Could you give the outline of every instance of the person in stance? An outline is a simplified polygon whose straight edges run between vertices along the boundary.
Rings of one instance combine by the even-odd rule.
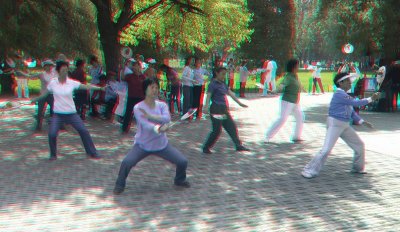
[[[242,107],[248,107],[244,104],[239,101],[239,100],[235,95],[228,87],[225,83],[227,69],[223,67],[220,67],[215,69],[215,77],[211,82],[208,87],[207,96],[203,112],[206,114],[210,113],[210,116],[212,124],[212,130],[209,135],[203,147],[203,153],[208,154],[212,153],[210,149],[214,145],[218,138],[221,132],[223,126],[233,141],[235,145],[237,151],[248,151],[250,150],[242,145],[238,135],[237,128],[229,112],[228,102],[226,96],[228,95],[237,103]],[[211,99],[211,107],[208,106]]]
[[[52,117],[48,134],[50,150],[50,161],[57,160],[57,138],[59,129],[65,125],[63,124],[71,124],[78,132],[82,140],[86,152],[90,158],[96,159],[101,158],[95,147],[91,137],[82,120],[77,113],[73,98],[73,90],[82,89],[104,90],[105,89],[96,86],[84,85],[77,81],[73,80],[68,77],[68,63],[64,61],[56,61],[56,74],[59,78],[51,80],[47,87],[47,90],[38,97],[31,100],[32,102],[36,102],[46,98],[49,93],[53,93],[54,101],[54,113]]]
[[[306,178],[312,178],[318,176],[332,149],[340,136],[354,151],[353,166],[351,172],[356,173],[364,174],[365,156],[365,147],[363,142],[352,127],[350,125],[350,121],[352,120],[357,124],[362,124],[368,127],[372,128],[372,124],[363,120],[356,112],[355,114],[353,107],[366,105],[374,100],[379,99],[381,93],[377,92],[370,97],[359,100],[352,97],[346,93],[351,87],[351,79],[353,75],[346,73],[338,73],[334,79],[334,83],[337,87],[337,91],[333,95],[329,108],[329,115],[327,121],[327,131],[323,147],[304,168],[301,174]]]
[[[157,78],[147,78],[142,83],[145,94],[145,99],[134,106],[134,113],[137,123],[137,131],[132,149],[126,155],[121,164],[114,190],[114,194],[120,194],[124,191],[126,184],[126,180],[131,169],[139,162],[143,159],[152,154],[160,157],[176,165],[176,173],[174,183],[177,186],[189,188],[190,184],[186,179],[186,170],[188,162],[186,157],[179,151],[169,143],[166,134],[171,117],[169,111],[167,104],[158,100],[159,88],[159,83]]]
[[[294,115],[296,122],[295,130],[291,140],[296,143],[302,141],[301,136],[302,129],[303,125],[303,113],[299,104],[300,98],[300,93],[302,88],[297,76],[298,66],[298,60],[294,59],[290,59],[286,65],[286,69],[287,73],[285,74],[284,79],[279,88],[282,92],[280,114],[279,118],[275,121],[269,129],[266,134],[265,143],[269,143],[271,139],[275,136],[284,124],[291,113]]]

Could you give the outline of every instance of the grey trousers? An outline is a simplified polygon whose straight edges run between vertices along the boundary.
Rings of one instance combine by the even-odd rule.
[[[188,162],[186,157],[180,152],[175,148],[169,144],[162,150],[153,152],[149,152],[144,150],[139,147],[136,143],[128,153],[122,162],[120,168],[118,176],[116,183],[116,186],[120,188],[125,188],[126,183],[126,179],[128,176],[131,169],[140,161],[148,156],[153,154],[158,156],[176,165],[176,174],[174,182],[179,184],[186,180],[186,170]]]
[[[352,171],[356,172],[360,172],[364,171],[365,159],[365,146],[363,142],[352,127],[350,126],[349,122],[341,121],[328,116],[327,123],[327,131],[323,147],[305,167],[303,171],[313,176],[317,176],[320,172],[327,158],[339,137],[348,145],[352,148],[354,152],[353,163]]]

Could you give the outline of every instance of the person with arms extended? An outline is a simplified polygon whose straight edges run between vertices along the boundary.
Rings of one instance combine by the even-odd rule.
[[[269,129],[266,134],[265,142],[269,143],[271,139],[275,136],[284,124],[291,113],[293,113],[296,121],[296,125],[295,129],[294,134],[291,139],[295,143],[302,141],[301,136],[302,129],[303,125],[303,113],[299,104],[300,98],[300,93],[302,89],[300,82],[297,75],[299,62],[295,59],[292,59],[287,62],[286,67],[286,73],[282,82],[279,88],[282,92],[280,114],[279,118],[275,121]]]
[[[152,154],[160,157],[176,165],[176,174],[174,184],[181,187],[190,187],[190,183],[186,179],[186,170],[188,161],[184,155],[169,143],[166,134],[170,120],[170,116],[167,104],[161,101],[158,101],[159,87],[159,83],[157,78],[148,78],[143,81],[142,86],[145,93],[145,99],[134,106],[134,113],[137,123],[137,133],[136,133],[133,146],[124,159],[121,164],[114,190],[114,194],[118,195],[124,191],[126,184],[126,180],[131,169],[139,162],[143,159]]]
[[[355,114],[353,107],[366,105],[374,100],[380,99],[380,92],[375,93],[370,97],[359,100],[352,97],[346,93],[351,87],[351,80],[354,76],[347,73],[338,73],[334,79],[334,83],[337,87],[337,91],[333,95],[329,108],[329,115],[327,121],[327,131],[323,147],[304,168],[301,174],[306,178],[312,178],[318,176],[332,149],[340,136],[354,151],[353,166],[351,172],[356,173],[364,174],[365,156],[365,146],[363,142],[352,127],[351,127],[349,122],[352,120],[357,124],[361,124],[366,126],[372,128],[372,124],[363,120],[356,112]]]
[[[215,68],[215,75],[208,87],[207,95],[205,104],[203,112],[206,114],[210,113],[210,116],[212,124],[212,130],[209,135],[203,147],[203,153],[208,154],[212,153],[210,149],[214,145],[218,138],[221,132],[223,126],[233,141],[235,145],[237,151],[248,151],[250,150],[242,145],[238,135],[237,128],[229,112],[228,102],[226,96],[228,95],[237,103],[242,107],[248,107],[244,104],[239,101],[239,100],[235,95],[228,87],[225,83],[227,69],[223,67]],[[210,99],[212,103],[210,107],[209,106]]]
[[[56,66],[56,70],[58,78],[51,80],[47,87],[47,90],[38,97],[33,99],[32,102],[36,102],[46,98],[49,93],[53,93],[54,99],[54,113],[52,117],[48,134],[50,150],[50,160],[52,161],[57,159],[57,138],[59,129],[65,124],[71,124],[78,132],[82,140],[85,150],[89,157],[97,159],[102,157],[98,154],[91,137],[82,120],[77,113],[73,98],[73,91],[79,89],[83,89],[104,90],[104,88],[88,85],[84,85],[77,81],[73,80],[68,77],[68,63],[64,61],[57,61]]]

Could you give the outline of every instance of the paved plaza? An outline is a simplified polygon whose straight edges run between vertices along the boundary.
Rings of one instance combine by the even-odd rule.
[[[223,132],[211,155],[203,155],[200,148],[211,128],[209,119],[185,124],[169,132],[169,141],[189,158],[188,179],[193,186],[189,189],[177,189],[172,185],[176,167],[153,155],[142,161],[131,171],[125,192],[117,197],[112,192],[121,160],[131,147],[135,130],[132,126],[131,135],[120,135],[119,125],[96,119],[88,118],[86,124],[98,149],[106,158],[99,160],[93,160],[86,157],[78,134],[70,127],[60,133],[58,139],[59,159],[53,163],[49,161],[47,132],[33,133],[35,108],[31,105],[0,114],[0,231],[209,231],[400,231],[400,112],[390,113],[362,111],[361,116],[375,125],[374,131],[362,126],[354,126],[366,145],[366,175],[351,174],[352,152],[341,140],[337,143],[319,177],[309,180],[300,175],[302,168],[322,146],[326,131],[325,124],[328,106],[332,94],[316,95],[301,95],[301,102],[305,115],[303,137],[306,141],[301,144],[290,143],[290,135],[293,125],[292,116],[270,144],[262,144],[265,131],[277,116],[279,109],[279,97],[260,98],[253,93],[243,100],[250,108],[239,108],[235,102],[231,103],[232,114],[237,123],[240,136],[246,146],[252,148],[250,152],[235,152],[233,144],[227,134]]]

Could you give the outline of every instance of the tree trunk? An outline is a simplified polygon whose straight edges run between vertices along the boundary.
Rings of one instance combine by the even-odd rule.
[[[98,8],[97,13],[98,29],[100,36],[100,41],[103,53],[103,57],[105,64],[105,69],[107,72],[111,70],[115,72],[118,71],[120,63],[121,58],[120,51],[120,46],[118,38],[119,38],[119,32],[115,23],[111,19],[106,8]]]

